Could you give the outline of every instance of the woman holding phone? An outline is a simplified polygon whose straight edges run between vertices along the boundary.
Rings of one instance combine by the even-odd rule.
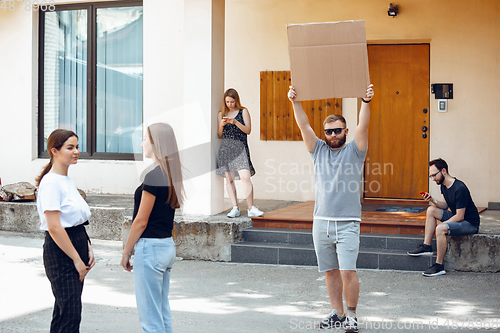
[[[40,217],[41,225],[40,229],[45,231],[45,241],[43,247],[43,260],[46,274],[50,282],[55,299],[50,331],[52,333],[68,333],[79,332],[82,307],[81,297],[85,276],[95,264],[94,255],[84,225],[88,224],[91,213],[87,204],[67,174],[69,166],[77,163],[80,154],[77,135],[73,131],[58,129],[51,133],[47,141],[47,150],[50,160],[36,180],[38,188],[37,199],[37,209]]]
[[[180,207],[183,202],[184,192],[182,180],[181,166],[177,144],[173,129],[169,124],[157,123],[149,126],[147,132],[141,145],[146,158],[150,158],[154,160],[153,169],[146,174],[143,183],[135,190],[133,221],[129,235],[124,249],[121,263],[125,270],[134,272],[134,280],[137,306],[140,322],[144,332],[172,332],[171,312],[168,297],[171,270],[176,258],[175,244],[172,239],[172,234],[175,209]],[[134,266],[129,261],[135,247]]]
[[[252,164],[247,141],[247,137],[251,132],[251,122],[250,115],[247,109],[241,105],[239,95],[235,89],[230,88],[224,94],[224,107],[218,114],[218,135],[222,140],[217,159],[217,168],[216,172],[218,175],[226,178],[226,186],[233,208],[227,215],[229,217],[235,217],[240,216],[240,210],[238,206],[236,188],[234,183],[235,179],[241,179],[243,183],[248,209],[248,216],[251,217],[265,214],[253,204],[253,185],[250,178],[255,174],[255,170]]]

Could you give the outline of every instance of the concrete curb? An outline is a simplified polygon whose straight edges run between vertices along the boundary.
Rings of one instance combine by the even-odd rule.
[[[448,249],[447,260],[452,262],[453,268],[458,271],[483,272],[500,272],[500,256],[497,255],[500,253],[500,235],[474,234],[475,235],[458,236],[448,237]]]
[[[173,237],[177,247],[177,256],[188,259],[197,259],[213,261],[231,261],[231,244],[241,241],[242,230],[252,225],[251,219],[247,217],[240,217],[231,219],[222,214],[214,216],[199,216],[175,215]],[[461,236],[448,237],[449,249],[445,258],[447,270],[482,272],[500,272],[500,243],[499,214],[493,211],[488,211],[481,215],[482,220],[480,234]],[[124,196],[114,203],[113,197],[97,196],[89,202],[92,214],[87,230],[90,237],[94,239],[126,241],[132,220],[132,210],[129,206],[130,196]],[[0,204],[0,230],[16,232],[40,234],[39,225],[39,218],[35,202],[2,202]]]
[[[251,226],[251,219],[246,217],[231,219],[219,216],[198,216],[176,215],[174,222],[173,238],[176,244],[177,256],[187,259],[197,259],[215,261],[231,261],[231,244],[241,240],[241,230]],[[118,207],[90,207],[92,215],[86,228],[90,238],[95,239],[121,241],[126,241],[132,221],[130,209]],[[0,207],[0,230],[16,232],[41,234],[39,227],[39,218],[35,202],[1,202]]]

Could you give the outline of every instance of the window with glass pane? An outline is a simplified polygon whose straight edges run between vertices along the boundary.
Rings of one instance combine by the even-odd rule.
[[[95,158],[132,159],[134,154],[141,154],[143,110],[143,10],[140,2],[129,3],[128,6],[117,6],[111,2],[56,6],[56,10],[51,12],[40,12],[42,49],[40,54],[42,67],[40,98],[40,132],[44,137],[39,139],[39,149],[41,156],[46,156],[46,141],[51,132],[59,127],[75,131],[79,137],[80,149],[84,158]]]
[[[142,63],[143,59],[142,40],[143,31],[142,12],[142,7],[128,7],[126,8],[107,8],[97,9],[97,69],[96,102],[97,152],[130,153],[136,151],[141,152],[140,144],[142,140],[142,133],[134,136],[135,130],[142,124],[142,84],[143,78]]]
[[[79,137],[81,151],[86,151],[87,107],[87,10],[73,10],[71,11],[47,12],[45,16],[44,53],[44,99],[43,103],[44,117],[43,135],[44,139],[44,151],[46,151],[46,141],[51,132],[58,128],[73,130]]]

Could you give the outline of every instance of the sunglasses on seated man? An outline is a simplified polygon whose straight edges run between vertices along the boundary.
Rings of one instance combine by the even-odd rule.
[[[345,128],[335,128],[331,129],[326,129],[324,130],[325,134],[330,136],[331,135],[333,134],[331,133],[335,133],[335,135],[339,135]]]

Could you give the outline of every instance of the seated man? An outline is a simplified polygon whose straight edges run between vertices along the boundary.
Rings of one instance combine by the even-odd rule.
[[[441,201],[438,201],[427,193],[422,194],[425,200],[432,204],[427,210],[426,216],[425,233],[424,243],[412,251],[406,252],[411,256],[433,255],[431,244],[434,233],[436,236],[437,254],[436,263],[423,273],[424,276],[434,276],[446,274],[443,263],[444,257],[447,247],[447,242],[446,235],[454,236],[459,235],[466,235],[478,233],[480,222],[479,214],[466,185],[461,181],[449,175],[448,170],[448,165],[443,159],[439,158],[429,162],[430,178],[434,180],[437,185],[441,185]]]

